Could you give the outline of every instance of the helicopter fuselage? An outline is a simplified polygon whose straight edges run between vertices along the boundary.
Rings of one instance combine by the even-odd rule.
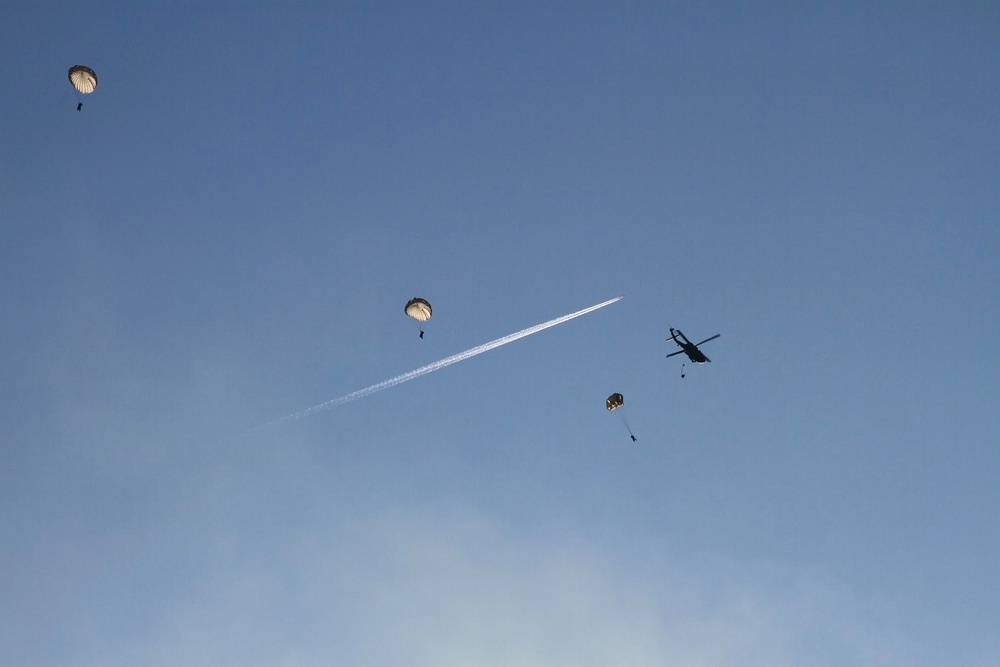
[[[711,361],[696,347],[690,344],[690,347],[686,346],[682,346],[684,352],[692,363],[701,364]]]

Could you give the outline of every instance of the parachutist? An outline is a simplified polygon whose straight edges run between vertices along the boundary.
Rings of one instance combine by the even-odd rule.
[[[70,68],[68,72],[68,78],[71,84],[79,94],[77,97],[78,101],[77,111],[81,111],[83,104],[79,95],[87,95],[93,92],[96,88],[98,84],[96,73],[87,66],[77,65]]]
[[[431,304],[423,298],[414,297],[406,304],[404,311],[407,316],[419,322],[423,323],[429,321],[432,316],[432,311]],[[423,339],[425,331],[421,329],[419,334],[419,338]]]
[[[606,407],[608,411],[613,411],[621,409],[624,404],[624,399],[622,394],[618,393],[614,393],[606,399]],[[624,415],[624,411],[618,413],[619,414],[633,442],[638,441],[632,432]]]

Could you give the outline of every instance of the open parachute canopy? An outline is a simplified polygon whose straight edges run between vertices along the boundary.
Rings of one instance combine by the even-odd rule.
[[[80,65],[77,65],[70,68],[68,72],[68,76],[69,80],[76,90],[82,94],[90,94],[96,89],[98,82],[96,74],[93,70],[88,67]]]
[[[608,397],[606,402],[606,406],[609,411],[613,411],[623,406],[624,402],[623,395],[620,393],[614,393]]]
[[[432,318],[432,311],[431,304],[423,298],[413,298],[406,304],[405,309],[406,315],[420,322],[425,322]]]

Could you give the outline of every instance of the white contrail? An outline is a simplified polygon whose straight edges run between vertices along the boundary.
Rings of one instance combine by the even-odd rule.
[[[525,329],[505,336],[392,378],[273,421],[258,427],[252,431],[263,430],[286,422],[298,420],[311,414],[335,407],[392,387],[480,354],[583,315],[621,300],[624,296],[620,296],[584,309]]]

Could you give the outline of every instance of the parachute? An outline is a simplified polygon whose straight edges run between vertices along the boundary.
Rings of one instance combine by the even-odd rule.
[[[606,400],[606,407],[608,411],[614,411],[623,407],[624,403],[624,399],[622,393],[612,393]],[[633,442],[637,442],[637,439],[632,432],[624,415],[624,411],[618,413],[619,414]]]
[[[98,83],[96,74],[93,70],[85,66],[77,65],[70,68],[68,72],[68,78],[76,90],[82,94],[91,94],[96,88]]]
[[[420,322],[425,322],[431,319],[432,315],[432,311],[431,304],[423,298],[415,297],[406,304],[404,311],[406,315]],[[425,331],[420,330],[419,338],[423,339]]]
[[[68,77],[70,82],[78,93],[78,103],[77,110],[81,110],[83,105],[82,100],[79,95],[84,95],[92,93],[96,88],[98,84],[96,73],[88,67],[80,65],[75,65],[68,70]]]
[[[410,317],[420,322],[425,322],[432,318],[432,311],[431,304],[423,298],[413,298],[405,305],[405,313]]]

